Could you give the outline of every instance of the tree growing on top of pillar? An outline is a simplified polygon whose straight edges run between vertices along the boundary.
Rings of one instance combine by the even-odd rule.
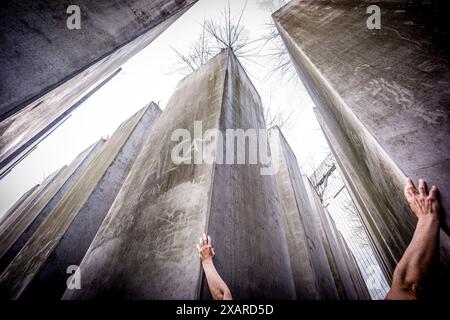
[[[204,64],[223,49],[228,48],[232,49],[237,58],[252,61],[252,56],[256,56],[258,49],[257,43],[262,40],[258,39],[253,40],[246,36],[247,32],[243,23],[242,18],[245,11],[248,0],[247,0],[241,10],[237,19],[233,18],[229,0],[223,12],[221,20],[205,19],[202,24],[202,29],[198,39],[192,42],[187,53],[184,54],[173,48],[177,56],[178,71],[188,74],[195,70],[199,67]]]
[[[236,57],[242,61],[256,63],[252,58],[258,56],[262,48],[261,44],[265,39],[260,38],[256,39],[251,39],[246,36],[247,32],[243,22],[243,17],[247,4],[248,0],[244,4],[236,20],[233,16],[229,0],[222,13],[222,19],[217,20],[211,19],[205,19],[201,26],[202,26],[198,39],[192,42],[187,53],[182,53],[174,48],[177,58],[176,72],[180,72],[187,75],[196,70],[201,66],[205,64],[222,50],[229,48],[233,51]],[[287,130],[294,110],[282,110],[271,106],[271,98],[268,103],[263,104],[263,113],[267,128],[279,127]],[[243,63],[242,65],[246,72],[250,75],[252,75]],[[284,3],[286,0],[278,0]]]

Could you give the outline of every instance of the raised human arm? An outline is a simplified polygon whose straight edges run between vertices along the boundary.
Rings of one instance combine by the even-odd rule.
[[[212,245],[211,238],[205,234],[202,235],[204,236],[200,238],[200,245],[197,245],[197,247],[209,288],[211,293],[214,300],[232,300],[232,296],[230,291],[228,287],[219,274],[216,269],[213,262],[213,258],[215,254]]]
[[[421,294],[426,283],[426,278],[437,250],[439,239],[439,203],[437,199],[437,189],[434,185],[427,194],[425,180],[419,179],[419,190],[416,189],[411,179],[407,178],[404,192],[407,200],[412,210],[418,219],[417,225],[412,239],[410,243],[394,271],[392,285],[385,299],[400,300],[419,299]]]

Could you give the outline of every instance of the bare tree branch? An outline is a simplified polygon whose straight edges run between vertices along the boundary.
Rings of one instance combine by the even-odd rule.
[[[297,82],[298,78],[294,67],[292,63],[287,49],[283,42],[275,25],[274,21],[271,20],[270,22],[266,24],[268,31],[266,36],[261,39],[264,42],[260,50],[264,49],[267,53],[261,56],[267,57],[271,62],[272,66],[272,70],[265,76],[268,78],[277,75],[283,80],[287,82],[291,82],[292,81]]]
[[[246,29],[242,23],[242,19],[247,5],[247,0],[242,8],[236,23],[233,19],[229,0],[222,14],[222,18],[217,21],[212,19],[205,19],[202,25],[202,31],[199,39],[191,43],[188,54],[182,54],[174,48],[176,54],[179,66],[178,71],[189,73],[195,70],[200,66],[204,64],[223,49],[228,48],[232,49],[236,57],[247,60],[253,63],[257,63],[252,58],[258,53],[258,44],[262,39],[256,39],[252,40],[245,36]]]
[[[198,39],[191,43],[188,53],[184,54],[175,49],[179,67],[178,70],[186,74],[190,73],[205,63],[222,50],[228,48],[232,50],[237,58],[258,64],[253,58],[259,54],[259,49],[261,42],[265,39],[250,39],[245,35],[246,29],[242,22],[245,10],[247,6],[248,0],[247,0],[242,8],[236,21],[233,18],[229,0],[221,15],[221,19],[216,20],[210,19],[205,19],[202,25],[202,30]],[[271,108],[270,103],[263,106],[263,112],[267,127],[270,128],[277,126],[286,130],[290,120],[296,109],[292,109],[288,114],[283,113],[279,106],[277,109]],[[287,62],[283,62],[283,67],[289,63],[289,59]],[[250,73],[243,64],[243,67],[248,74]],[[276,37],[275,32],[270,37]]]
[[[284,114],[279,105],[276,109],[271,106],[272,99],[272,95],[270,94],[267,104],[263,104],[263,114],[266,124],[266,128],[270,129],[277,126],[285,131],[289,130],[291,126],[291,122],[290,121],[293,115],[296,110],[292,108],[288,114]]]

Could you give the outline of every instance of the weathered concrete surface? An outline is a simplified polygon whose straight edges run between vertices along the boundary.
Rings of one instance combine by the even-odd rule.
[[[211,232],[216,248],[216,262],[221,273],[229,284],[235,298],[294,298],[295,294],[286,246],[281,226],[281,216],[279,206],[274,199],[275,183],[259,176],[259,170],[245,166],[234,167],[226,165],[175,163],[171,161],[171,151],[180,141],[170,141],[174,129],[184,128],[193,136],[195,120],[202,120],[203,130],[236,126],[238,122],[232,121],[233,117],[246,126],[261,126],[260,100],[234,55],[225,50],[181,82],[174,93],[139,156],[80,266],[83,277],[83,286],[81,290],[67,290],[63,299],[115,298],[120,299],[196,299],[201,297],[202,273],[195,245],[203,231]],[[236,201],[220,208],[216,203],[220,189],[232,194],[221,194]],[[238,186],[243,195],[233,192],[231,186]],[[217,148],[217,140],[208,140],[213,148]],[[261,192],[253,193],[251,188],[258,188]]]
[[[316,227],[319,232],[336,286],[340,299],[345,300],[357,300],[370,299],[370,295],[364,282],[361,283],[362,276],[356,264],[348,264],[353,258],[345,243],[343,243],[334,223],[327,212],[310,182],[307,176],[302,176],[303,183],[305,186],[305,195],[310,203],[316,219],[314,220]]]
[[[0,275],[18,253],[65,194],[74,184],[87,166],[90,164],[105,141],[101,139],[81,153],[70,165],[64,167],[50,180],[49,178],[41,185],[46,187],[42,188],[38,196],[33,203],[22,208],[19,207],[14,214],[18,216],[15,223],[8,228],[5,232],[0,234]]]
[[[162,112],[155,103],[151,103],[142,115],[138,123],[112,162],[83,206],[78,212],[75,218],[43,266],[23,294],[24,298],[37,299],[60,299],[66,289],[67,273],[67,267],[71,265],[79,265],[103,220],[109,210],[133,164],[144,142],[151,133],[154,123]]]
[[[218,254],[215,260],[216,266],[227,283],[235,299],[295,299],[295,291],[282,218],[282,210],[278,197],[275,175],[260,175],[261,164],[244,164],[232,165],[216,164],[214,172],[214,181],[212,187],[212,196],[207,228],[208,232],[215,241],[214,247]],[[266,129],[262,109],[262,102],[256,90],[234,54],[230,52],[227,65],[219,124],[220,131],[225,133],[227,129]],[[210,294],[205,278],[203,279],[202,298],[209,298]],[[224,159],[231,150],[226,148],[229,138],[224,133]],[[233,147],[232,153],[236,161],[237,156]],[[268,146],[259,145],[258,148],[263,149]]]
[[[341,159],[352,156],[352,151],[347,148],[341,148],[337,142],[335,137],[340,136],[340,131],[336,130],[331,133],[327,125],[320,114],[316,109],[316,116],[319,122],[331,149],[332,149],[347,186],[349,192],[360,210],[359,212],[363,213],[361,217],[368,232],[370,240],[373,242],[373,248],[376,253],[382,269],[387,279],[391,279],[395,267],[398,262],[392,250],[402,251],[398,246],[391,238],[385,238],[385,235],[395,231],[395,228],[387,228],[384,224],[380,224],[379,220],[372,213],[377,211],[377,207],[369,201],[370,195],[366,189],[357,187],[355,183],[359,181],[356,168],[349,166],[345,166]],[[394,234],[395,238],[400,236]],[[399,251],[396,255],[401,254]]]
[[[103,0],[95,1],[81,0],[76,3],[82,9],[82,30],[69,30],[66,26],[66,20],[69,16],[66,11],[68,5],[55,0],[28,0],[17,2],[3,2],[0,7],[0,33],[2,37],[0,48],[0,67],[2,74],[0,91],[0,168],[19,157],[21,152],[48,130],[50,124],[59,119],[93,87],[108,77],[131,57],[150,43],[193,4],[197,0],[159,0],[151,1],[139,0],[135,1]]]
[[[4,222],[6,220],[16,211],[22,206],[28,204],[34,197],[41,184],[37,184],[34,186],[26,192],[15,202],[13,206],[6,211],[1,217],[0,220],[0,224],[1,226]]]
[[[288,244],[298,299],[350,299],[355,300],[370,299],[365,283],[351,253],[335,227],[334,223],[327,212],[306,176],[301,172],[294,154],[279,128],[274,128],[271,133],[278,138],[273,140],[280,144],[280,167],[277,174],[277,181],[280,198],[284,211],[286,236]]]
[[[149,131],[152,122],[159,114],[159,109],[152,104],[137,113],[121,125],[110,139],[105,142],[90,164],[85,169],[72,187],[67,191],[0,277],[0,294],[4,297],[15,299],[20,298],[30,284],[41,285],[45,289],[38,293],[44,296],[54,296],[52,290],[58,290],[63,293],[65,280],[61,285],[61,269],[66,270],[65,262],[79,262],[92,239],[103,218],[106,214],[131,165],[138,150]],[[31,282],[37,274],[39,278],[35,282]]]
[[[0,127],[4,126],[9,128],[0,139],[7,145],[11,142],[4,150],[4,153],[0,155],[0,180],[6,175],[31,152],[36,148],[38,144],[42,141],[68,119],[73,111],[88,99],[103,86],[118,74],[122,70],[120,68],[103,80],[92,89],[81,97],[77,98],[76,102],[71,105],[56,117],[50,117],[51,121],[48,119],[40,119],[26,116],[30,114],[24,111],[23,116],[18,115],[14,115],[0,124]],[[33,125],[43,126],[37,132],[31,131],[27,134],[21,131],[23,128],[16,127],[16,125],[24,125],[26,120],[27,128],[33,127]],[[9,126],[12,120],[14,125]],[[17,117],[20,117],[20,120],[16,121]],[[19,134],[18,138],[14,133]],[[8,142],[12,138],[13,140]]]
[[[335,224],[321,202],[319,197],[307,177],[303,175],[303,180],[306,187],[308,198],[318,219],[316,221],[318,230],[319,230],[333,275],[340,298],[344,300],[356,300],[371,299],[364,281],[361,281],[362,277],[359,269],[355,263],[350,263],[353,261],[353,257],[347,246],[343,241],[342,237],[337,230]]]
[[[364,299],[365,300],[370,300],[371,296],[369,290],[369,289],[359,268],[355,258],[341,233],[337,231],[335,223],[333,221],[333,227],[336,231],[336,234],[339,246],[342,248],[344,260],[348,270],[353,286],[355,290],[357,299],[360,300]],[[332,219],[328,219],[331,221],[332,223]]]
[[[309,200],[297,160],[292,150],[279,129],[275,128],[270,133],[274,136],[273,143],[279,143],[279,169],[276,175],[279,196],[283,210],[284,226],[295,284],[297,299],[304,300],[338,299],[339,297],[331,270],[319,232],[314,221],[318,219],[317,215]]]
[[[18,223],[33,205],[39,200],[41,195],[45,192],[47,188],[51,183],[65,168],[64,166],[62,169],[60,169],[46,177],[43,182],[36,187],[32,188],[33,190],[29,196],[22,201],[18,200],[18,206],[14,205],[15,209],[8,211],[6,217],[2,221],[0,225],[0,233],[3,241],[7,232]]]
[[[405,175],[414,178],[424,177],[430,185],[435,183],[442,191],[441,198],[445,214],[442,227],[448,234],[450,223],[450,197],[444,192],[450,188],[450,126],[448,105],[450,101],[450,59],[448,41],[448,23],[442,1],[416,1],[413,6],[407,1],[378,1],[382,14],[382,30],[370,30],[366,29],[366,8],[371,3],[363,1],[345,1],[339,2],[326,0],[310,1],[294,0],[274,14],[274,19],[300,76],[316,104],[323,128],[326,133],[346,179],[363,210],[366,224],[382,255],[387,270],[391,273],[411,238],[415,222],[402,193]],[[448,236],[441,235],[441,256],[448,253]]]

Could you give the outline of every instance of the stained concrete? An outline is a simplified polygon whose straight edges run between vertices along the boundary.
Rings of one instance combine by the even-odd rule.
[[[340,299],[345,300],[371,300],[370,295],[364,282],[360,271],[354,260],[352,255],[342,237],[339,233],[334,222],[320,200],[318,195],[307,177],[303,175],[303,179],[306,189],[306,194],[313,209],[317,216],[316,222],[316,226],[319,231],[333,276]]]
[[[0,220],[0,224],[1,226],[4,222],[6,220],[23,205],[27,205],[34,197],[36,192],[39,188],[41,184],[37,184],[31,188],[27,191],[16,201],[12,207],[11,207],[1,216]]]
[[[261,164],[246,164],[238,165],[216,164],[213,175],[212,195],[207,224],[207,231],[215,241],[214,247],[217,254],[215,264],[229,287],[235,299],[291,299],[295,297],[295,291],[283,223],[281,206],[279,202],[275,175],[261,175]],[[218,128],[223,132],[228,129],[266,129],[263,115],[261,99],[246,73],[234,55],[230,50],[225,73],[222,102]],[[202,299],[209,299],[211,295],[204,277],[201,295]],[[230,138],[224,134],[224,159],[231,150],[226,148]],[[260,150],[269,147],[259,145]]]
[[[39,124],[38,118],[28,118],[27,114],[25,111],[22,121],[28,121],[28,126],[32,121],[32,126],[38,124],[44,126],[37,132],[30,132],[31,135],[21,135],[21,128],[17,133],[20,135],[12,141],[13,144],[6,148],[4,154],[0,155],[0,179],[7,175],[11,170],[34,150],[35,150],[38,144],[42,141],[66,121],[71,115],[74,110],[81,105],[102,87],[118,74],[121,70],[120,68],[103,80],[92,89],[76,100],[76,102],[55,117],[51,117],[51,122],[44,118],[44,122]],[[3,141],[7,144],[8,137],[6,136],[18,128],[11,124],[11,128],[7,130]],[[0,128],[4,123],[4,125],[8,127],[11,120],[18,119],[13,115],[10,120],[5,120],[3,124],[0,123]],[[42,104],[38,104],[37,108]],[[15,124],[19,124],[19,122],[15,122]]]
[[[116,199],[79,267],[84,281],[82,290],[66,290],[63,299],[88,299],[99,298],[122,299],[191,299],[206,298],[201,267],[195,245],[203,231],[211,233],[216,249],[216,264],[224,278],[229,284],[234,298],[295,298],[295,294],[286,243],[282,229],[281,210],[276,198],[276,187],[274,178],[261,178],[258,165],[253,167],[228,165],[173,163],[171,159],[171,150],[180,141],[171,141],[172,132],[179,128],[187,129],[192,136],[195,120],[203,120],[203,133],[208,129],[234,127],[240,124],[251,127],[263,126],[260,99],[234,55],[227,51],[223,51],[180,83],[135,162]],[[209,146],[217,147],[217,140],[210,140]],[[229,199],[224,206],[220,200],[220,196]]]
[[[78,212],[75,218],[43,266],[23,294],[24,298],[37,299],[60,299],[66,288],[66,282],[68,275],[66,271],[69,265],[79,265],[103,220],[109,210],[133,164],[135,159],[143,144],[151,133],[153,124],[162,112],[156,104],[151,103],[146,111],[142,113],[141,118],[126,142],[109,167],[104,173],[101,179],[83,206]]]
[[[416,219],[410,211],[402,193],[405,176],[410,176],[415,180],[422,177],[442,190],[441,199],[444,214],[442,226],[447,234],[441,234],[441,255],[448,255],[449,212],[450,198],[445,191],[450,188],[450,128],[448,104],[450,100],[450,59],[448,41],[448,24],[443,1],[380,1],[376,3],[381,9],[381,30],[367,30],[366,25],[368,2],[354,1],[337,2],[328,0],[310,1],[294,0],[274,14],[274,19],[299,74],[316,105],[321,124],[352,193],[362,210],[365,223],[383,261],[384,268],[390,276],[412,236]],[[443,268],[447,270],[448,257],[443,260]]]
[[[319,232],[314,222],[318,219],[317,214],[308,199],[303,179],[296,157],[279,128],[273,128],[270,135],[274,136],[273,143],[279,144],[280,151],[279,156],[279,169],[276,176],[279,197],[283,210],[284,226],[295,284],[297,299],[302,300],[335,300],[339,298],[336,286]]]
[[[152,103],[122,124],[113,135],[98,151],[91,163],[86,167],[74,185],[67,191],[0,277],[0,294],[11,299],[19,299],[28,293],[35,294],[32,298],[59,298],[65,290],[66,279],[64,274],[69,264],[78,264],[86,251],[104,217],[108,211],[140,148],[150,133],[153,121],[160,115],[160,109]]]
[[[6,268],[42,223],[65,194],[75,183],[85,169],[92,161],[105,141],[102,139],[97,142],[82,152],[69,166],[65,166],[55,174],[53,179],[51,175],[45,182],[40,185],[45,186],[33,202],[22,209],[19,207],[14,214],[18,216],[15,223],[8,228],[5,232],[0,235],[1,242],[0,249],[0,274]]]
[[[333,226],[335,229],[338,242],[339,245],[342,250],[345,263],[351,279],[351,282],[354,288],[356,294],[354,299],[359,300],[370,300],[371,298],[370,292],[368,287],[360,270],[356,261],[355,257],[348,246],[342,234],[338,232],[336,226],[333,221]],[[329,220],[332,221],[332,219]]]
[[[337,231],[334,223],[321,202],[309,180],[300,170],[296,157],[293,152],[280,129],[275,127],[270,133],[276,137],[272,142],[280,144],[280,168],[276,175],[279,194],[284,213],[285,228],[292,268],[296,285],[297,299],[341,300],[353,300],[370,299],[369,293],[354,259],[345,242]]]
[[[56,125],[63,115],[81,100],[94,87],[106,79],[130,58],[150,43],[191,6],[196,0],[119,1],[101,0],[97,1],[81,0],[76,3],[80,7],[82,15],[82,30],[69,30],[66,26],[66,20],[69,16],[66,12],[67,4],[54,0],[27,0],[18,2],[3,2],[0,7],[0,33],[2,37],[0,48],[0,68],[2,72],[2,81],[0,87],[0,167],[2,168],[18,158],[32,143],[51,129],[50,124]]]
[[[0,225],[0,235],[2,236],[2,240],[4,240],[9,231],[27,214],[29,210],[36,202],[40,200],[41,195],[44,194],[48,187],[53,181],[60,174],[64,171],[65,167],[64,167],[46,177],[43,182],[36,187],[32,188],[33,191],[22,201],[20,199],[17,204],[13,205],[15,208],[15,210],[8,210],[6,217],[2,221]]]

